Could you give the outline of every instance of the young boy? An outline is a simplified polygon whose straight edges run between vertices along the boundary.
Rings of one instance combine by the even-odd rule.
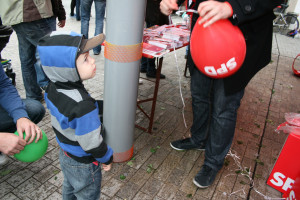
[[[97,102],[90,96],[84,87],[82,81],[89,79],[94,77],[96,72],[95,60],[89,54],[89,50],[95,47],[103,42],[105,36],[101,34],[87,40],[80,34],[73,32],[60,32],[56,31],[44,37],[39,41],[38,48],[41,62],[45,73],[51,81],[45,92],[45,100],[48,108],[51,114],[51,121],[56,137],[58,143],[61,148],[59,157],[62,171],[64,175],[63,190],[63,199],[100,199],[101,177],[101,168],[98,162],[102,163],[103,170],[107,171],[110,170],[113,157],[113,151],[103,140],[101,133],[102,126],[99,117],[99,110]]]

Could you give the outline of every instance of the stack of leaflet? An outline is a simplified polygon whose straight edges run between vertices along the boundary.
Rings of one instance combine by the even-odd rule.
[[[164,26],[155,26],[145,29],[144,32],[143,43],[144,41],[143,48],[143,53],[154,56],[155,57],[161,56],[166,53],[170,51],[170,49],[182,47],[188,43],[190,38],[190,31],[185,27],[187,26],[166,25],[162,25]]]

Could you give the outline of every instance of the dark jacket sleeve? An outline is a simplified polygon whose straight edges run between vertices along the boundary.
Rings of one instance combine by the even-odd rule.
[[[283,0],[236,0],[227,0],[230,4],[232,7],[237,23],[238,24],[242,24],[246,22],[255,20],[273,11],[274,8],[284,2],[283,1]]]
[[[168,16],[165,15],[161,13],[160,8],[160,4],[161,0],[147,0],[146,12],[146,16],[145,21],[148,23],[156,25],[162,25],[169,24],[169,21]]]
[[[12,84],[8,77],[6,75],[0,62],[0,106],[7,111],[10,116],[12,117],[14,122],[16,123],[16,121],[20,118],[24,117],[29,118],[25,109],[25,107],[16,89]]]
[[[51,0],[53,13],[55,17],[56,16],[57,17],[59,21],[67,19],[66,18],[66,14],[63,4],[62,6],[62,1],[60,0]]]

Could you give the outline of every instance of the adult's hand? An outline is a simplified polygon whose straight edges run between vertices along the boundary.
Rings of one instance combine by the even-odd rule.
[[[41,130],[38,126],[28,119],[26,118],[19,118],[16,123],[17,129],[18,132],[20,137],[23,138],[23,132],[27,133],[26,134],[25,141],[29,144],[36,138],[35,142],[36,142],[41,139],[42,139],[42,134]]]
[[[169,15],[171,14],[173,10],[178,10],[177,0],[162,0],[160,4],[160,9],[163,14],[168,16]]]
[[[62,20],[57,23],[57,24],[59,28],[63,28],[65,26],[66,20]]]
[[[209,0],[201,3],[199,5],[197,10],[199,14],[202,19],[200,21],[199,19],[199,24],[206,23],[202,26],[205,27],[206,27],[221,19],[226,19],[232,16],[232,9],[229,3],[224,2],[220,2],[213,0]]]
[[[22,149],[23,151],[25,144],[26,146],[26,141],[20,137],[12,133],[0,133],[0,152],[1,152],[8,155],[13,155],[20,152]]]

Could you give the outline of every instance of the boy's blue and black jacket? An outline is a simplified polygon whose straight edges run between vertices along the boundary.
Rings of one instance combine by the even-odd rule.
[[[99,111],[97,102],[90,96],[84,87],[76,68],[76,60],[82,39],[82,35],[72,32],[54,32],[46,36],[39,41],[38,50],[43,68],[50,81],[45,93],[45,100],[51,115],[51,121],[56,137],[57,141],[60,146],[70,157],[79,162],[84,163],[90,163],[96,161],[107,164],[111,163],[113,159],[113,151],[103,140],[101,133],[101,123],[99,117]]]

